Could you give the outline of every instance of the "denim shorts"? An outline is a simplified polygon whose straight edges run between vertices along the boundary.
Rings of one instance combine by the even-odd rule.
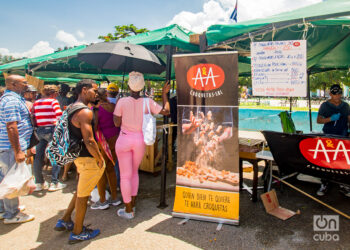
[[[4,177],[13,166],[15,166],[16,162],[15,160],[14,151],[11,149],[7,150],[0,150],[0,182],[2,181]]]

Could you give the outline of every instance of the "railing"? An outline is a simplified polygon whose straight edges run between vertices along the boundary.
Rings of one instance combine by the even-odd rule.
[[[250,98],[240,98],[239,100],[240,106],[264,106],[279,107],[283,107],[287,108],[290,107],[290,99],[288,98],[261,98],[254,97]],[[308,99],[306,98],[292,98],[292,107],[308,107]],[[311,104],[312,108],[319,108],[319,107],[323,102],[327,100],[327,98],[312,98],[311,100]],[[350,101],[348,100],[344,100],[348,102]]]

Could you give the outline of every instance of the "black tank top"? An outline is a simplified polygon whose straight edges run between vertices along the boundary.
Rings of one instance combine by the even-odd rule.
[[[76,127],[72,124],[71,120],[76,111],[79,111],[77,110],[70,114],[68,119],[69,121],[69,129],[70,137],[74,137],[77,140],[82,141],[82,149],[80,153],[79,157],[92,157],[92,156],[87,149],[85,144],[83,140],[83,135],[82,137],[81,129]],[[92,120],[91,126],[92,124],[92,128],[94,128],[94,117]],[[85,104],[84,106],[88,109],[89,109]],[[95,133],[94,136],[95,138]],[[81,110],[80,108],[79,110]],[[96,141],[96,138],[95,139]]]

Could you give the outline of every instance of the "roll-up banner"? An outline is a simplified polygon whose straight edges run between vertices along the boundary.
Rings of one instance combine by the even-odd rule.
[[[239,158],[238,135],[238,56],[236,52],[219,52],[215,53],[209,53],[174,55],[175,70],[177,86],[178,110],[178,144],[176,184],[176,191],[173,212],[173,216],[208,221],[231,224],[239,224]]]

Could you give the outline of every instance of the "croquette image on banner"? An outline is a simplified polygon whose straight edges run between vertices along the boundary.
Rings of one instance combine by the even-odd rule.
[[[175,69],[177,85],[178,107],[178,146],[176,180],[176,191],[173,212],[173,216],[187,218],[231,224],[239,224],[239,167],[238,132],[238,77],[237,54],[233,52],[219,52],[217,53],[190,54],[174,56]]]

